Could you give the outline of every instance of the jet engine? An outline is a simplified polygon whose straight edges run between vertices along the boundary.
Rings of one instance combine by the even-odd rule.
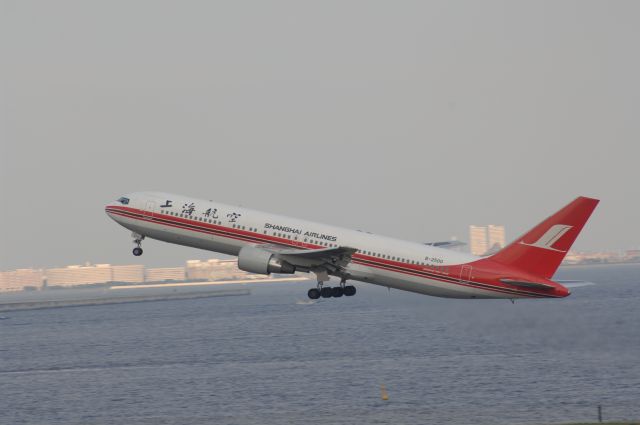
[[[271,252],[252,246],[244,246],[240,251],[238,255],[238,268],[248,272],[267,275],[271,273],[293,274],[296,270],[294,266],[278,258]]]

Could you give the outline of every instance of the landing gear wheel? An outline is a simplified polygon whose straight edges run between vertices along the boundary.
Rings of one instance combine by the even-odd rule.
[[[131,236],[133,237],[133,241],[136,246],[132,251],[134,256],[138,256],[142,255],[143,251],[141,247],[141,244],[145,237],[144,235],[141,235],[135,232],[132,232]]]
[[[356,287],[351,285],[350,285],[344,287],[344,295],[347,296],[352,296],[356,294]]]
[[[333,292],[331,287],[323,287],[320,292],[321,297],[324,298],[328,298],[332,297],[332,294]]]
[[[320,290],[316,289],[317,288],[313,288],[308,291],[308,297],[313,300],[319,299],[321,295]]]
[[[332,290],[332,296],[338,298],[338,297],[342,297],[344,295],[344,291],[342,287],[341,288],[340,286],[331,288]]]

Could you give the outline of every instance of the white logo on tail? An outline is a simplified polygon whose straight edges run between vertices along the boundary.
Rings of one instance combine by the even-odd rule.
[[[573,226],[561,224],[554,225],[543,235],[535,242],[531,244],[520,241],[521,244],[560,252],[567,252],[565,251],[559,250],[552,247],[564,234],[570,230]]]

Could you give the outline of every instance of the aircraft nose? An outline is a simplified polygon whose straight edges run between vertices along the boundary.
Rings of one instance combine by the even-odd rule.
[[[113,210],[114,205],[115,207],[115,202],[111,202],[105,205],[105,213],[109,216],[111,217],[111,213]]]
[[[117,211],[118,207],[123,206],[118,202],[116,201],[112,201],[105,205],[105,212],[109,217],[114,218],[114,213]]]

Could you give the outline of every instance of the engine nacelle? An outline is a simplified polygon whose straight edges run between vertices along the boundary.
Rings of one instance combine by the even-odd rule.
[[[271,273],[276,273],[291,274],[295,272],[295,266],[279,259],[271,252],[251,246],[244,246],[240,251],[238,255],[238,268],[248,272],[267,275]]]

